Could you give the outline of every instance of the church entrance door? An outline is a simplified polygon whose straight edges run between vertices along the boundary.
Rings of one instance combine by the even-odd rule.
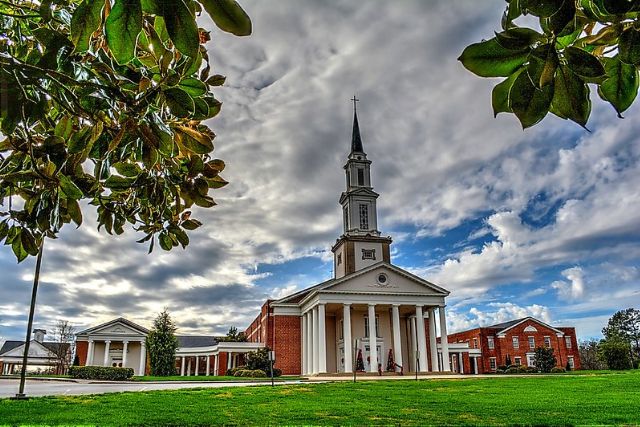
[[[364,346],[365,348],[363,353],[364,359],[365,371],[370,372],[371,363],[370,356],[370,347],[368,343]],[[383,352],[383,347],[381,343],[378,343],[376,347],[377,349],[378,360],[378,364],[381,364],[382,369],[384,370],[385,366],[383,362],[384,356]]]

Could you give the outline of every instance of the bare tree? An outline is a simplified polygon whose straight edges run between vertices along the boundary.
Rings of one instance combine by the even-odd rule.
[[[75,333],[76,331],[73,325],[66,320],[58,320],[53,331],[54,343],[49,348],[53,355],[56,362],[56,374],[66,374],[72,362],[75,346]]]

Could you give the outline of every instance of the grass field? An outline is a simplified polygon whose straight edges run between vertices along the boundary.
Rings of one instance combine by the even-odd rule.
[[[143,376],[145,377],[138,376],[132,377],[133,381],[140,381],[144,382],[149,381],[226,381],[250,381],[248,382],[264,381],[271,382],[271,378],[255,378],[245,377],[223,376],[170,376],[166,377],[154,376]],[[274,378],[276,382],[280,381],[295,380],[301,379],[297,376],[286,376]]]
[[[421,425],[430,424],[535,424],[539,425],[598,424],[640,424],[640,371],[608,374],[481,378],[459,380],[379,381],[348,383],[307,384],[292,386],[209,389],[113,394],[93,396],[38,398],[27,401],[0,400],[0,424],[89,424],[112,425],[142,424],[163,425],[226,424],[249,425],[284,424],[292,425],[345,424],[358,425],[381,424]]]

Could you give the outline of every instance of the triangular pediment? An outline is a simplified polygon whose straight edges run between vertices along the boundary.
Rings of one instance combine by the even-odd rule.
[[[104,335],[115,336],[119,335],[128,336],[138,336],[143,337],[148,334],[148,330],[145,328],[132,322],[122,318],[118,318],[92,328],[90,328],[77,334],[78,335]]]
[[[54,354],[42,344],[34,340],[30,341],[28,357],[31,358],[49,358],[54,357]],[[25,345],[24,343],[16,347],[1,355],[3,357],[23,357]]]
[[[352,189],[347,192],[342,192],[339,202],[341,205],[347,197],[352,196],[369,196],[377,198],[380,195],[374,191],[370,188],[366,187],[357,187],[359,188]]]
[[[366,293],[383,293],[440,296],[447,296],[450,292],[436,285],[410,273],[407,271],[387,263],[382,262],[361,270],[335,281],[321,290],[324,291]]]

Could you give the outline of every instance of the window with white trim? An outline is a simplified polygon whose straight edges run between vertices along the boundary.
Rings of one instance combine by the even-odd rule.
[[[497,366],[496,359],[495,357],[491,357],[489,358],[490,366],[490,370],[495,371],[497,370]]]
[[[491,337],[487,337],[488,343],[488,347],[489,349],[493,349],[495,348],[495,344],[494,337],[490,336]]]
[[[515,357],[514,359],[514,363],[516,366],[520,366],[521,364],[521,357]]]
[[[368,205],[364,204],[360,204],[359,206],[360,222],[360,229],[363,230],[368,230],[369,228],[368,215]]]
[[[364,316],[365,323],[365,332],[364,336],[365,338],[369,338],[369,320],[368,316]],[[379,324],[379,316],[377,315],[375,317],[375,321],[376,337],[380,339]]]
[[[544,347],[549,348],[551,347],[551,340],[549,336],[544,336]]]
[[[528,337],[529,348],[531,349],[535,349],[535,337],[531,336]]]
[[[519,337],[517,336],[513,336],[512,339],[513,348],[515,349],[519,349]]]
[[[572,341],[570,336],[565,336],[565,344],[566,348],[572,348]]]
[[[568,356],[568,363],[571,370],[574,370],[575,366],[574,361],[574,357],[572,356]]]

